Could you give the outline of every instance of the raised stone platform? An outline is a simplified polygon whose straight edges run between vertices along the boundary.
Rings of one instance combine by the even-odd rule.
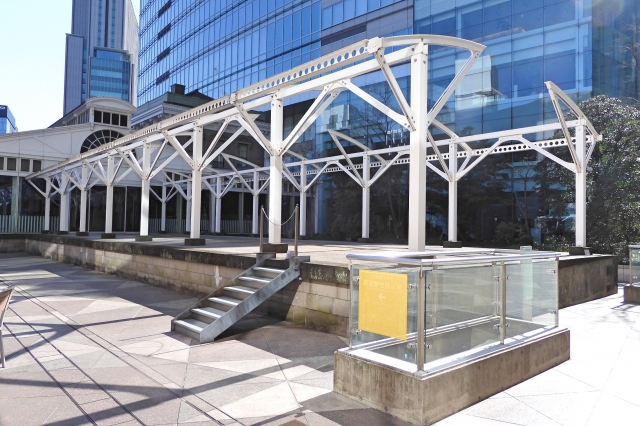
[[[548,335],[522,344],[506,347],[502,350],[433,374],[423,375],[401,371],[382,364],[355,356],[344,350],[337,351],[334,356],[334,391],[416,425],[429,425],[564,362],[570,359],[569,330],[559,329]]]
[[[638,286],[634,286],[628,285],[624,287],[624,303],[627,304],[640,304],[640,287]]]
[[[206,247],[185,247],[183,235],[154,236],[152,241],[135,242],[136,234],[118,234],[118,239],[100,239],[100,233],[91,233],[89,237],[31,234],[4,234],[0,236],[0,252],[26,252],[174,290],[187,295],[202,297],[212,292],[240,273],[254,264],[259,241],[252,237],[205,236]],[[311,255],[311,262],[301,264],[301,280],[292,283],[260,306],[258,312],[311,328],[343,336],[347,336],[349,312],[349,272],[346,255],[350,253],[378,252],[382,250],[404,250],[403,246],[391,245],[347,243],[327,241],[308,240],[299,242],[300,255]],[[614,294],[617,290],[617,261],[615,256],[592,255],[588,256],[562,256],[559,266],[559,304],[561,308]],[[288,261],[282,258],[267,261],[267,266],[286,269]]]

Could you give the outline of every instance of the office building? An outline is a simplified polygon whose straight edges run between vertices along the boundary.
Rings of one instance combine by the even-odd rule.
[[[16,125],[16,121],[8,106],[4,105],[0,105],[0,134],[16,133],[18,129]]]
[[[66,38],[64,101],[64,115],[69,112],[91,97],[114,97],[135,104],[135,95],[137,91],[138,55],[138,26],[131,0],[73,0],[72,31]]]

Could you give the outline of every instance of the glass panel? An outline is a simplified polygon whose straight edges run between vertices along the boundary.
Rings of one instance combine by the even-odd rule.
[[[419,280],[419,269],[406,267],[390,268],[371,267],[359,265],[352,268],[351,287],[351,310],[350,347],[365,345],[367,350],[377,354],[412,363],[416,362],[416,347],[415,343],[417,319],[417,287]]]
[[[640,247],[637,248],[633,247],[630,250],[630,284],[640,285]]]
[[[525,259],[516,263],[506,264],[507,279],[506,284],[507,289],[506,298],[507,307],[506,312],[506,321],[508,325],[506,332],[506,337],[512,337],[545,327],[555,325],[557,306],[557,262],[553,259],[537,260]]]
[[[497,302],[499,302],[499,283],[493,278],[499,275],[499,268],[488,264],[483,265],[457,265],[427,272],[426,307],[426,315],[425,362],[433,361],[475,348],[499,342],[500,338],[499,329],[495,326],[499,324],[499,314]]]

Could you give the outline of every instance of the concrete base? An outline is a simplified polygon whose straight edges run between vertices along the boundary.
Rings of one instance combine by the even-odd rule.
[[[261,250],[262,253],[287,253],[288,249],[288,244],[284,243],[275,244],[267,243],[263,243]]]
[[[572,246],[574,247],[569,247],[569,254],[572,255],[592,255],[594,250],[590,247],[578,247]]]
[[[135,241],[138,242],[148,242],[153,240],[154,239],[150,236],[143,236],[139,235],[135,237]]]
[[[46,235],[51,233],[51,231],[49,230],[42,230],[41,233],[42,234]]]
[[[624,287],[624,303],[627,304],[640,304],[640,287],[636,286],[630,286],[630,285]]]
[[[206,240],[203,238],[188,238],[186,239],[185,240],[185,246],[205,246],[206,244]]]
[[[100,238],[103,239],[114,239],[116,238],[116,234],[114,233],[102,233]]]
[[[570,359],[569,330],[560,328],[556,333],[497,352],[469,362],[427,376],[419,376],[354,356],[345,351],[335,352],[334,391],[389,414],[416,425],[429,425],[566,361]]]
[[[443,244],[443,248],[461,248],[463,247],[463,243],[459,241],[444,241]]]
[[[83,232],[77,231],[75,235],[78,237],[84,237],[89,236],[89,233],[87,232]]]
[[[167,233],[166,229],[165,231],[160,230],[162,231],[159,231],[159,234],[164,234],[162,235],[167,234]]]
[[[373,239],[369,238],[358,238],[358,242],[361,243],[372,243],[374,242]]]
[[[59,235],[67,235],[70,233],[67,231],[57,231],[56,234]]]

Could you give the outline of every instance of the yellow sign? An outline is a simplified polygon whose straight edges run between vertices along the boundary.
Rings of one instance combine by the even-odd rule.
[[[393,273],[364,270],[360,270],[359,279],[359,288],[358,329],[406,341],[407,331],[408,276],[404,274]]]

